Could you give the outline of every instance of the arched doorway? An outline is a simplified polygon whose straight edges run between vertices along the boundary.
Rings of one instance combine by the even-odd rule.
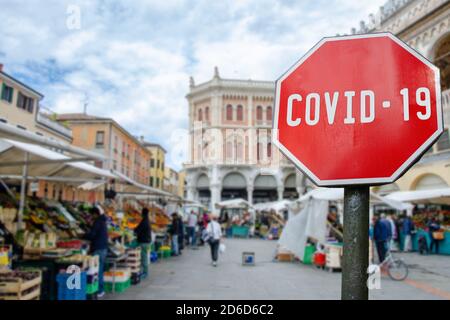
[[[255,179],[254,184],[253,199],[253,203],[258,203],[276,201],[278,198],[277,187],[277,183],[275,177],[271,175],[258,175]]]
[[[294,173],[287,176],[284,182],[284,188],[283,199],[290,199],[288,200],[298,199],[299,195],[297,191],[296,184],[296,174]]]
[[[211,194],[210,190],[209,179],[207,175],[205,174],[201,174],[198,178],[196,183],[198,195],[198,201],[205,205],[206,206],[210,207],[209,206],[211,199]]]
[[[240,173],[236,172],[233,172],[226,175],[223,180],[222,185],[222,192],[221,196],[222,200],[227,200],[241,198],[247,201],[247,184],[244,176]]]
[[[426,190],[437,189],[448,188],[448,184],[439,176],[435,174],[426,174],[418,179],[414,184],[412,189],[415,190]]]
[[[441,90],[444,91],[450,89],[450,33],[439,40],[436,45],[434,51],[434,57],[433,61],[436,66],[440,69],[441,81]]]

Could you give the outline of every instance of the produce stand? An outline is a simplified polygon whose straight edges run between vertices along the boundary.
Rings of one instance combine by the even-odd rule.
[[[419,190],[409,191],[400,191],[394,192],[386,196],[386,198],[398,201],[402,201],[412,203],[416,205],[415,209],[410,211],[409,213],[418,233],[412,236],[412,248],[415,252],[419,250],[418,240],[422,237],[424,237],[429,248],[431,240],[430,234],[427,231],[426,223],[429,213],[435,213],[441,225],[441,229],[444,233],[444,239],[440,241],[439,247],[439,254],[450,255],[450,188],[444,188],[440,189]],[[404,242],[404,236],[400,231],[400,247],[403,248]]]
[[[293,203],[290,208],[290,217],[285,226],[278,242],[280,250],[292,252],[301,262],[311,263],[311,253],[306,251],[313,249],[306,249],[308,243],[314,243],[317,248],[324,247],[324,250],[329,252],[327,256],[328,262],[327,267],[334,269],[340,268],[340,254],[336,254],[336,244],[342,242],[342,225],[340,217],[340,213],[342,210],[343,193],[343,188],[318,188],[312,190]],[[410,210],[412,205],[391,199],[387,199],[371,192],[371,205],[382,204],[390,207],[396,210]]]

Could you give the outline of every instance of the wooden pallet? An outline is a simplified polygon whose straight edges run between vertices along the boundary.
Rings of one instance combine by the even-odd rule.
[[[141,250],[140,248],[138,249],[130,249],[126,251],[128,252],[126,252],[129,258],[134,257],[140,257],[141,255]]]
[[[39,276],[33,279],[29,280],[24,280],[20,278],[13,279],[7,282],[0,282],[0,300],[33,300],[39,298],[41,291],[42,274],[39,272]]]

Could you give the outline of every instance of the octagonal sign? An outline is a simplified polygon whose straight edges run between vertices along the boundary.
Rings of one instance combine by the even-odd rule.
[[[434,143],[443,131],[439,69],[396,37],[389,33],[374,34],[329,38],[325,38],[315,46],[299,61],[277,80],[273,129],[273,141],[288,158],[315,183],[320,186],[340,186],[352,184],[378,184],[394,182]]]

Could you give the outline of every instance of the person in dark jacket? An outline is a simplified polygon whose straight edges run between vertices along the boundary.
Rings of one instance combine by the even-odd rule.
[[[102,297],[104,294],[104,281],[103,274],[107,255],[108,249],[108,239],[107,222],[107,218],[101,210],[97,207],[93,207],[89,212],[97,217],[90,231],[86,235],[86,239],[91,241],[91,249],[94,255],[99,256],[99,286],[98,297]]]
[[[177,256],[180,254],[179,245],[179,240],[178,238],[181,232],[181,219],[179,218],[177,213],[173,213],[172,216],[172,224],[170,229],[169,230],[169,234],[171,235],[172,243],[172,250],[175,256]]]
[[[435,249],[435,253],[438,254],[439,250],[439,240],[434,237],[433,233],[439,231],[441,227],[439,223],[435,217],[433,217],[428,220],[427,224],[429,235],[431,240],[430,245],[429,252],[432,253],[433,249],[434,247]]]
[[[415,227],[411,217],[407,216],[403,219],[402,228],[402,233],[404,237],[404,243],[403,250],[404,252],[408,252],[412,250],[412,237],[414,230],[415,232]]]
[[[141,249],[141,262],[142,278],[146,278],[148,274],[149,252],[152,240],[151,237],[151,227],[149,219],[149,210],[146,208],[142,208],[142,219],[139,225],[135,228],[135,233],[137,237],[137,241]]]
[[[387,249],[387,243],[390,238],[389,225],[385,222],[384,222],[382,218],[377,218],[379,217],[374,216],[373,221],[374,219],[373,236],[374,240],[375,240],[377,251],[380,263],[384,261],[386,255]]]
[[[179,254],[181,255],[185,245],[185,228],[183,220],[179,217],[178,218],[179,223],[178,236],[178,246]]]

